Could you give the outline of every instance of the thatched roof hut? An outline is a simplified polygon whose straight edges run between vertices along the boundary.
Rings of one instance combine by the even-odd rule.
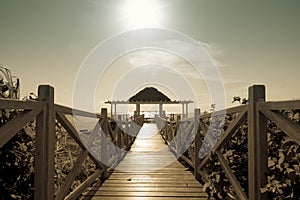
[[[153,102],[153,103],[157,102],[161,102],[165,103],[167,102],[171,102],[171,99],[161,92],[155,88],[153,87],[147,87],[145,88],[133,96],[129,99],[129,102],[141,102],[139,103],[146,102]]]

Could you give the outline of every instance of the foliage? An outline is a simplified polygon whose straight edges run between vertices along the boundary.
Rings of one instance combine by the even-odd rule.
[[[247,166],[248,165],[247,158],[247,126],[244,122],[241,126],[237,132],[233,134],[231,138],[220,150],[228,164],[236,176],[242,187],[246,193],[248,189],[247,178],[248,171]],[[223,199],[228,196],[232,197],[235,196],[234,191],[221,166],[218,160],[216,155],[212,155],[204,168],[203,171],[206,175],[206,182],[204,185],[204,190],[211,196],[213,196],[217,199]],[[222,135],[226,130],[231,122],[237,117],[236,113],[231,115],[226,115],[224,121],[223,117],[206,118],[203,121],[206,125],[211,127],[208,129],[215,130],[209,132],[211,138],[218,139],[220,135],[220,130]],[[202,141],[202,145],[207,150],[203,150],[202,154],[206,154],[212,149],[209,145],[203,131],[201,131]],[[200,154],[201,152],[202,146],[200,150]],[[210,154],[211,156],[212,152],[208,154]]]
[[[267,193],[267,199],[300,199],[300,147],[273,123],[268,120],[267,132],[268,130],[268,171],[267,175],[268,183],[261,190],[262,193]],[[248,193],[248,176],[247,133],[248,126],[246,120],[233,135],[230,140],[220,150],[239,182],[247,195]],[[222,169],[216,155],[212,155],[209,161],[204,168],[202,172],[206,174],[205,180],[204,189],[209,195],[213,195],[217,199],[223,199],[227,196],[234,197],[235,194],[233,189]],[[295,123],[300,124],[300,114],[299,110],[290,110],[282,112]],[[222,123],[215,123],[215,127],[212,129],[222,129],[222,135],[228,126],[236,116],[236,114],[232,115],[226,115],[225,122],[223,127],[217,127]],[[212,124],[212,118],[208,118],[203,121],[208,125]],[[204,146],[209,146],[204,138],[204,134],[202,131],[202,137]],[[215,132],[218,136],[219,133]]]
[[[14,199],[33,199],[34,189],[34,173],[35,131],[35,120],[29,123],[1,148],[0,155],[0,188],[1,200]],[[56,121],[56,140],[55,163],[55,175],[54,179],[55,183],[54,188],[56,192],[63,184],[67,176],[74,164],[81,149],[77,143],[73,140],[62,126]],[[81,171],[71,186],[70,191],[77,187],[81,183],[90,175],[95,171],[95,165],[89,158],[83,163]],[[17,115],[18,115],[19,111],[12,111],[2,110],[0,118],[0,127],[8,121]]]
[[[56,139],[55,162],[55,175],[54,179],[55,185],[55,189],[56,193],[60,189],[66,180],[67,176],[72,169],[76,160],[82,149],[70,136],[63,127],[60,123],[56,122]],[[71,186],[70,191],[71,192],[77,187],[92,174],[95,170],[95,163],[88,158],[83,164],[81,170],[79,174]],[[69,115],[69,119],[72,120],[72,119]]]
[[[33,169],[34,159],[33,155],[34,153],[34,149],[33,136],[27,133],[22,129],[7,143],[1,148],[0,155],[0,187],[1,199],[28,199],[33,196],[34,175],[33,177],[34,167]],[[1,122],[1,126],[14,117],[19,114],[16,110],[9,111],[5,110],[1,110],[1,114],[0,116]]]
[[[261,192],[267,192],[269,199],[300,199],[300,146],[298,145],[281,130],[273,123],[269,121],[268,126],[268,166],[269,170],[267,174],[268,182],[265,187],[261,188]],[[287,117],[295,123],[300,124],[300,110],[289,110],[283,112]]]

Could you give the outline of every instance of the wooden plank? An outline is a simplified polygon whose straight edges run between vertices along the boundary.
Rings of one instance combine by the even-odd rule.
[[[133,171],[129,173],[127,172],[123,172],[115,171],[111,176],[111,177],[116,176],[120,177],[121,176],[127,176],[129,174],[133,176],[142,176],[159,177],[166,176],[166,178],[169,174],[181,176],[183,175],[187,175],[190,176],[190,171],[186,170],[187,171],[183,171],[181,167],[181,169],[177,168],[177,171],[170,171],[168,167],[166,172],[161,170],[157,171],[149,171],[145,176],[145,172],[141,171]]]
[[[170,184],[178,182],[178,177],[177,179],[173,179],[169,178],[171,179],[158,180],[152,179],[120,179],[110,179],[106,180],[106,182],[113,183],[133,183],[137,184],[144,183],[151,183],[156,184],[161,183]],[[195,183],[195,180],[193,179],[186,180],[180,179],[180,183],[190,184],[191,183]],[[201,185],[198,186],[201,187]]]
[[[134,192],[161,192],[159,193],[166,192],[178,192],[183,193],[181,192],[192,193],[197,193],[202,192],[202,188],[196,187],[156,187],[144,187],[138,186],[132,187],[132,184],[131,186],[117,187],[111,187],[103,185],[98,191],[101,192],[116,192],[114,193],[121,192],[129,192],[127,191]]]
[[[180,162],[178,166],[178,163],[176,162],[169,165],[168,166],[161,169],[155,171],[155,170],[148,171],[147,174],[151,175],[152,174],[156,175],[161,174],[177,174],[179,175],[183,173],[183,167]],[[116,170],[112,172],[115,174],[127,174],[129,173],[134,175],[136,174],[140,175],[141,174],[145,174],[145,172],[142,168],[141,170],[122,171],[120,171]],[[189,174],[190,172],[188,168],[184,167],[185,171],[185,173]]]
[[[171,200],[178,199],[195,200],[205,200],[209,199],[205,196],[206,197],[196,197],[198,198],[190,197],[184,197],[186,198],[178,197],[122,197],[116,197],[108,196],[110,197],[98,196],[94,196],[93,199],[96,200]],[[89,199],[88,197],[87,199]]]
[[[194,182],[175,182],[173,181],[161,183],[160,181],[159,183],[139,182],[140,183],[128,181],[124,182],[109,182],[108,180],[104,183],[106,184],[102,187],[140,187],[154,187],[158,188],[159,187],[164,188],[162,187],[173,188],[195,188],[199,189],[199,183],[192,181]]]
[[[83,199],[89,198],[96,199],[166,199],[207,199],[207,194],[203,190],[201,184],[196,180],[191,172],[185,167],[179,163],[164,142],[162,138],[159,134],[155,124],[146,125],[142,126],[142,128],[130,151],[114,172],[109,177],[99,189],[95,190],[91,190],[84,195]],[[154,133],[148,132],[144,129],[155,131]]]
[[[134,191],[128,191],[130,192],[124,191],[120,191],[116,192],[112,191],[99,191],[95,193],[95,196],[111,196],[130,197],[183,197],[181,198],[190,197],[206,197],[207,195],[206,193],[202,192],[175,192],[177,191],[169,192],[154,192]]]
[[[172,180],[180,178],[182,180],[194,180],[194,177],[190,176],[190,174],[174,175],[175,174],[170,175],[170,174],[163,175],[159,174],[155,175],[147,175],[149,174],[137,175],[131,174],[127,173],[129,174],[123,175],[113,174],[110,178],[111,180],[116,179],[123,179],[140,180],[152,180],[156,181],[167,180]]]
[[[156,171],[143,169],[139,168],[141,169],[135,169],[129,170],[131,169],[126,169],[126,172],[123,173],[133,173],[131,174],[138,173],[143,173],[147,172],[149,173],[153,172],[168,173],[178,173],[182,172],[182,169],[176,166],[169,166],[164,168],[163,168]],[[186,168],[184,169],[187,171],[190,169]],[[114,171],[114,173],[118,173],[118,171]]]

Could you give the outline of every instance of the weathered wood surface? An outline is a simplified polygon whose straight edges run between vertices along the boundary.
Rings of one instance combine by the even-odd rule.
[[[104,183],[100,188],[89,191],[86,195],[84,199],[102,200],[103,199],[128,199],[132,200],[137,199],[151,200],[166,199],[207,199],[207,194],[203,192],[202,187],[198,181],[194,177],[192,173],[180,163],[176,159],[165,144],[162,138],[159,134],[155,124],[145,124],[140,131],[130,151],[110,177]]]

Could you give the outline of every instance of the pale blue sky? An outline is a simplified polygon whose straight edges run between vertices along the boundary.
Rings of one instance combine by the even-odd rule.
[[[53,85],[56,90],[56,102],[67,105],[72,105],[72,96],[74,80],[82,62],[91,50],[97,45],[109,37],[130,30],[147,26],[176,30],[191,37],[203,45],[219,67],[220,73],[223,79],[226,91],[228,106],[233,96],[238,95],[246,98],[248,86],[258,83],[264,83],[267,87],[267,99],[272,100],[278,100],[300,98],[299,86],[300,62],[300,1],[295,0],[240,1],[227,0],[223,1],[211,1],[194,0],[178,1],[156,0],[156,6],[158,6],[155,24],[144,24],[128,18],[127,14],[131,1],[121,0],[97,0],[80,1],[76,0],[54,1],[38,1],[0,0],[0,63],[9,67],[14,74],[21,78],[21,96],[36,91],[38,84],[45,83]],[[96,101],[109,100],[109,96],[100,96]],[[212,103],[205,100],[198,99],[203,106]],[[201,94],[206,92],[199,86],[196,90]]]

